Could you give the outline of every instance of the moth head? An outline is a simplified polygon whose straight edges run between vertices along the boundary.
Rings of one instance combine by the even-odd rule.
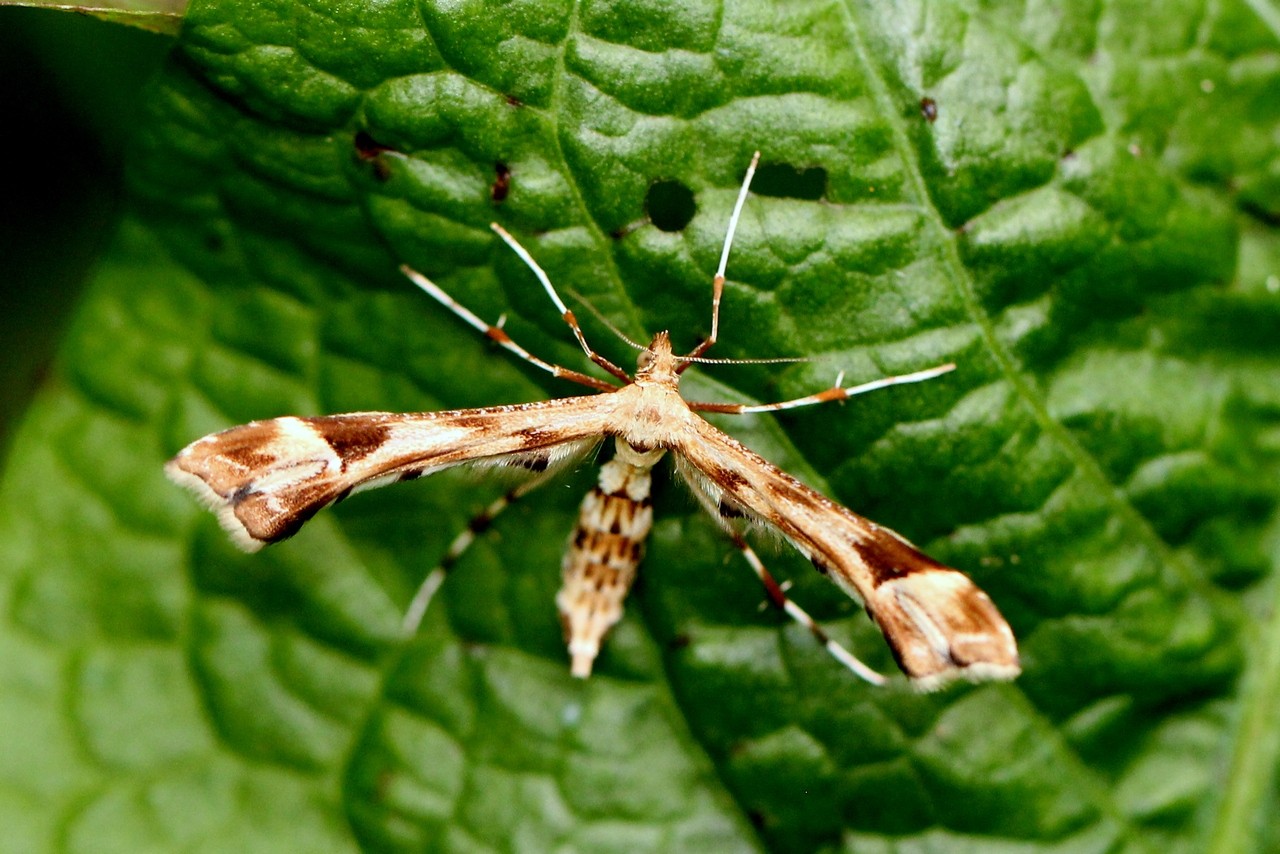
[[[637,359],[637,380],[652,380],[666,374],[674,374],[676,363],[672,350],[669,333],[665,330],[655,334],[648,345],[641,351]]]

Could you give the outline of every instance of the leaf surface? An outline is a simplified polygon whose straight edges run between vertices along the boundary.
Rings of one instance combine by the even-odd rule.
[[[0,810],[28,850],[475,850],[1240,851],[1275,845],[1280,626],[1274,616],[1280,393],[1280,240],[1276,233],[1280,58],[1269,6],[1183,3],[1150,15],[1139,5],[696,3],[333,4],[221,0],[194,4],[170,65],[149,89],[130,164],[130,209],[62,346],[58,371],[21,419],[1,486]],[[710,278],[742,171],[757,147],[765,163],[731,257],[719,357],[813,356],[801,365],[717,367],[689,383],[690,398],[788,399],[824,387],[840,369],[854,382],[955,360],[946,378],[740,426],[769,458],[973,576],[1005,612],[1020,640],[1025,674],[1015,683],[928,694],[859,684],[761,599],[748,571],[678,487],[664,486],[642,579],[590,682],[569,678],[553,604],[562,546],[591,473],[584,470],[512,509],[466,554],[414,639],[399,637],[399,618],[418,583],[470,517],[506,487],[450,475],[364,495],[316,518],[296,539],[253,556],[237,554],[210,517],[162,479],[161,461],[200,434],[275,414],[474,407],[578,393],[496,351],[405,283],[395,266],[408,262],[541,356],[578,368],[581,354],[527,270],[488,231],[494,218],[517,234],[556,282],[576,290],[633,338],[664,328],[689,348],[708,326]],[[893,669],[889,653],[858,607],[782,549],[766,558],[796,598],[876,668]],[[612,359],[627,364],[631,350],[592,320],[587,334]]]

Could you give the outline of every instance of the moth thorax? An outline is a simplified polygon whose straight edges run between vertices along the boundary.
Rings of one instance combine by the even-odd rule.
[[[562,565],[562,587],[556,599],[571,660],[571,673],[580,678],[588,677],[605,635],[620,619],[623,613],[623,602],[634,581],[646,538],[651,528],[650,470],[652,465],[636,466],[624,460],[620,449],[619,455],[602,466],[598,486],[591,490],[581,504],[579,518]]]

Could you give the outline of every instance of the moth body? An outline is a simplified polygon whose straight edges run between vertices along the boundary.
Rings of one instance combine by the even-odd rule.
[[[604,637],[623,615],[623,603],[633,583],[652,524],[651,470],[665,452],[660,449],[640,453],[619,437],[614,458],[602,465],[598,485],[588,492],[581,505],[578,519],[562,564],[562,586],[556,600],[570,656],[572,675],[583,679],[589,676]]]

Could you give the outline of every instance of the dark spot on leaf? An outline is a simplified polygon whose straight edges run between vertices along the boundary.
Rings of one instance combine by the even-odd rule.
[[[920,100],[920,110],[922,115],[927,122],[932,123],[937,119],[938,114],[937,103],[931,98],[925,97]]]
[[[620,226],[612,231],[609,235],[616,240],[621,239],[649,223],[648,218],[642,218]]]
[[[494,165],[495,178],[491,186],[491,200],[496,204],[501,204],[507,197],[510,187],[511,170],[503,161],[496,161]]]
[[[678,232],[687,226],[697,211],[692,191],[682,183],[674,180],[661,180],[650,186],[645,202],[645,208],[650,221],[660,230],[666,232]]]
[[[506,97],[506,101],[510,106],[519,108],[524,106],[524,103],[518,98],[513,95],[508,94]]]
[[[366,130],[359,130],[354,137],[354,144],[358,155],[363,159],[370,159],[384,152],[393,150],[391,148],[378,142]]]
[[[692,642],[691,636],[682,633],[675,636],[668,642],[668,649],[672,651],[677,651],[688,647]]]
[[[374,177],[380,181],[386,181],[390,176],[390,169],[381,154],[395,150],[378,142],[366,130],[360,130],[355,134],[354,145],[358,159],[370,164]]]
[[[828,177],[826,169],[821,167],[797,168],[788,164],[767,164],[759,167],[751,187],[751,192],[758,196],[816,201],[821,199],[825,196]]]

